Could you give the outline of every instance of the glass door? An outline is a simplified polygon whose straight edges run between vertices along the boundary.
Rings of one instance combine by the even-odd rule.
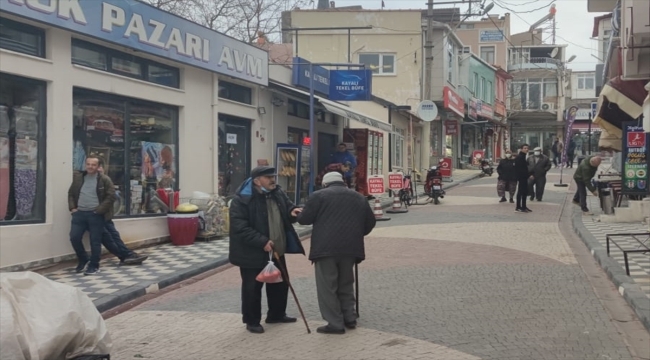
[[[219,178],[220,194],[224,196],[232,196],[240,185],[248,178],[250,171],[250,122],[246,119],[219,114]]]

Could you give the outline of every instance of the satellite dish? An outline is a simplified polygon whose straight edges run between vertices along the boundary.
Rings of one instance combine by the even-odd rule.
[[[551,58],[555,58],[557,55],[559,51],[559,49],[558,48],[554,48],[550,54]]]

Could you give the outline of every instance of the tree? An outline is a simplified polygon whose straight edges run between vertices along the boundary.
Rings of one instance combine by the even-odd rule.
[[[281,30],[281,18],[282,12],[296,9],[307,5],[313,2],[312,0],[142,0],[156,7],[248,43],[253,43],[258,37],[268,41],[280,39]]]

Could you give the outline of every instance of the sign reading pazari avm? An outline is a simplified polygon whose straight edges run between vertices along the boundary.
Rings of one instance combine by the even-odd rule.
[[[354,101],[367,101],[371,100],[371,96],[372,70],[331,70],[329,82],[330,82],[329,95],[329,100]]]
[[[268,56],[267,52],[138,1],[133,0],[0,0],[0,11],[9,13],[62,28],[155,55],[171,59],[175,61],[262,85],[268,85]]]

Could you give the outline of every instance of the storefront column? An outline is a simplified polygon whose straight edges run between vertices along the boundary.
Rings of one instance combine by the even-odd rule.
[[[219,194],[219,156],[218,158],[219,140],[218,136],[219,130],[219,113],[218,104],[219,82],[218,77],[216,73],[212,73],[212,103],[211,107],[212,113],[211,112],[212,120],[212,160],[213,164],[212,171],[212,185],[214,194]]]
[[[431,131],[430,125],[434,122],[425,123],[422,127],[421,134],[420,159],[420,163],[415,165],[418,167],[414,170],[420,171],[423,169],[428,169],[430,165],[431,161],[430,157],[432,152],[431,150],[432,145],[430,137]]]

